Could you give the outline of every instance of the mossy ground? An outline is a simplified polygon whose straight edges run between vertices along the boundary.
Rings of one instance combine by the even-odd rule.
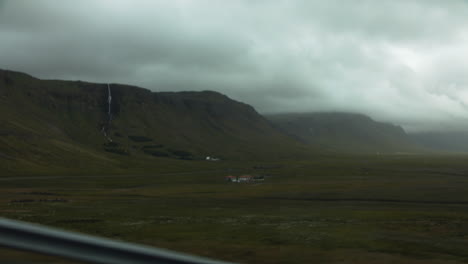
[[[155,159],[165,166],[111,175],[106,173],[89,175],[13,176],[0,178],[0,216],[23,220],[115,239],[141,243],[240,263],[468,263],[468,169],[467,156],[323,156],[303,161],[263,162],[230,162],[178,161],[167,159]],[[267,176],[263,183],[238,184],[224,182],[224,176],[237,173],[263,174]],[[2,259],[17,259],[20,254],[13,251],[1,250]],[[46,262],[51,260],[30,255],[30,259]]]

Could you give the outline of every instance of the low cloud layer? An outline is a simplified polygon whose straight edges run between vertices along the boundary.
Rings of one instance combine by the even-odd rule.
[[[468,129],[468,9],[468,2],[460,0],[445,1],[431,0],[331,0],[327,1],[293,0],[268,1],[264,0],[165,0],[155,1],[83,0],[79,1],[47,0],[24,1],[0,0],[0,68],[23,71],[41,78],[127,83],[144,87],[155,91],[212,90],[224,93],[235,99],[251,104],[261,113],[320,111],[348,111],[364,113],[376,119],[400,124],[408,131]]]

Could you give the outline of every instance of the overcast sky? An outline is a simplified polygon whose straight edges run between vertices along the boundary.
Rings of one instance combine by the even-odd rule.
[[[156,0],[152,1],[86,0],[0,0],[0,68],[26,72],[40,78],[77,80],[134,84],[154,91],[215,90],[252,105],[261,113],[320,111],[348,111],[364,113],[378,120],[400,124],[408,131],[468,128],[468,1],[444,0],[316,0]]]

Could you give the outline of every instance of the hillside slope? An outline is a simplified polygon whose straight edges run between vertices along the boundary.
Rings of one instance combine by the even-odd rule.
[[[112,168],[130,160],[153,159],[159,158],[170,159],[204,159],[207,155],[226,159],[260,159],[284,157],[302,151],[299,143],[277,131],[270,123],[250,106],[233,100],[221,94],[209,91],[199,92],[155,92],[132,86],[117,84],[110,84],[111,97],[110,114],[108,100],[108,85],[75,81],[40,80],[26,74],[0,69],[0,165],[7,171],[14,171],[27,166],[32,172],[57,166],[66,170],[69,166],[98,167],[106,166]]]
[[[352,153],[387,153],[404,152],[421,151],[422,148],[418,147],[407,135],[401,127],[394,125],[375,121],[365,115],[346,113],[294,113],[290,114],[279,114],[266,116],[268,119],[285,132],[308,144],[321,147],[332,151]]]

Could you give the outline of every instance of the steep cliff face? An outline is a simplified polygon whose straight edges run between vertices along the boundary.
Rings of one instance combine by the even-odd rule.
[[[378,152],[384,153],[397,152],[420,151],[422,148],[413,143],[402,128],[393,124],[378,122],[364,115],[347,113],[298,113],[296,114],[290,114],[270,115],[268,117],[274,124],[285,132],[308,144],[317,146],[334,151],[355,153]]]
[[[190,152],[195,156],[200,155],[212,155],[233,158],[256,153],[268,153],[267,146],[274,145],[277,141],[285,146],[294,141],[278,132],[273,126],[250,106],[233,100],[221,94],[209,91],[199,92],[182,92],[174,93],[168,92],[156,93],[133,87],[117,85],[112,85],[113,98],[112,102],[115,117],[109,129],[110,133],[115,141],[126,146],[130,152],[142,151],[158,156],[173,156],[174,149]],[[153,148],[149,147],[155,145],[165,147]]]
[[[0,70],[0,136],[0,156],[28,161],[36,159],[46,164],[67,156],[98,156],[104,159],[111,159],[116,155],[123,157],[161,157],[177,159],[200,159],[208,155],[229,159],[283,155],[288,152],[297,150],[297,142],[279,132],[250,106],[233,100],[224,95],[212,91],[194,92],[154,92],[133,86],[118,84],[101,84],[76,81],[41,80],[22,73]],[[109,89],[111,94],[109,117]],[[89,159],[95,163],[94,158]]]

